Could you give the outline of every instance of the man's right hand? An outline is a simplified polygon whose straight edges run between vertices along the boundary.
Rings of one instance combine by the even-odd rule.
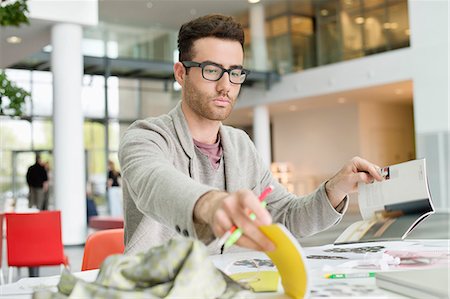
[[[236,243],[237,245],[255,250],[270,251],[276,250],[274,244],[259,230],[258,226],[272,224],[272,219],[270,213],[262,206],[255,194],[249,190],[240,190],[233,193],[229,193],[217,191],[211,191],[203,195],[197,202],[194,208],[194,222],[204,224],[208,224],[216,237],[220,237],[235,225],[243,230],[243,234]],[[256,220],[252,221],[249,217],[249,212],[253,212],[256,216]]]

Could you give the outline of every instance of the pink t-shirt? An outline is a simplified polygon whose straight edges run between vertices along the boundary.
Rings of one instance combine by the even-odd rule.
[[[204,154],[208,157],[210,161],[212,166],[214,169],[218,169],[223,152],[223,150],[221,145],[220,138],[219,137],[217,142],[213,144],[208,144],[202,143],[194,139],[194,143],[197,148]]]

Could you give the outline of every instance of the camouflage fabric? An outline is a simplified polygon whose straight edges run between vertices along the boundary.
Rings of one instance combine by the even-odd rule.
[[[102,265],[95,281],[88,283],[76,277],[66,270],[62,273],[57,292],[46,291],[38,291],[33,294],[33,299],[86,298],[206,298],[243,298],[251,296],[251,293],[238,284],[234,282],[216,268],[208,258],[206,247],[199,241],[185,238],[171,239],[167,244],[153,248],[144,253],[129,256],[115,255],[108,257]]]

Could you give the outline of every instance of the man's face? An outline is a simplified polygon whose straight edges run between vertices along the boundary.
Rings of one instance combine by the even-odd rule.
[[[183,101],[187,104],[187,108],[201,118],[220,121],[224,120],[229,116],[236,101],[240,90],[241,84],[230,83],[229,74],[225,72],[221,78],[217,81],[208,81],[202,77],[202,69],[199,67],[191,67],[188,74],[185,77],[183,88]],[[243,52],[242,47],[239,42],[209,37],[200,39],[194,42],[192,54],[193,53],[192,61],[201,63],[206,61],[215,63],[226,69],[231,67],[242,66],[243,62]]]

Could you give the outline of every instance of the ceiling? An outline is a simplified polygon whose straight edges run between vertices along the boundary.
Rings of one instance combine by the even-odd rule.
[[[229,15],[237,15],[249,10],[252,5],[246,0],[133,0],[129,1],[121,0],[99,0],[99,17],[101,21],[119,24],[139,26],[158,26],[178,30],[180,25],[196,17],[212,13],[219,13]],[[277,2],[309,2],[309,0],[261,0],[260,3],[264,5]]]

